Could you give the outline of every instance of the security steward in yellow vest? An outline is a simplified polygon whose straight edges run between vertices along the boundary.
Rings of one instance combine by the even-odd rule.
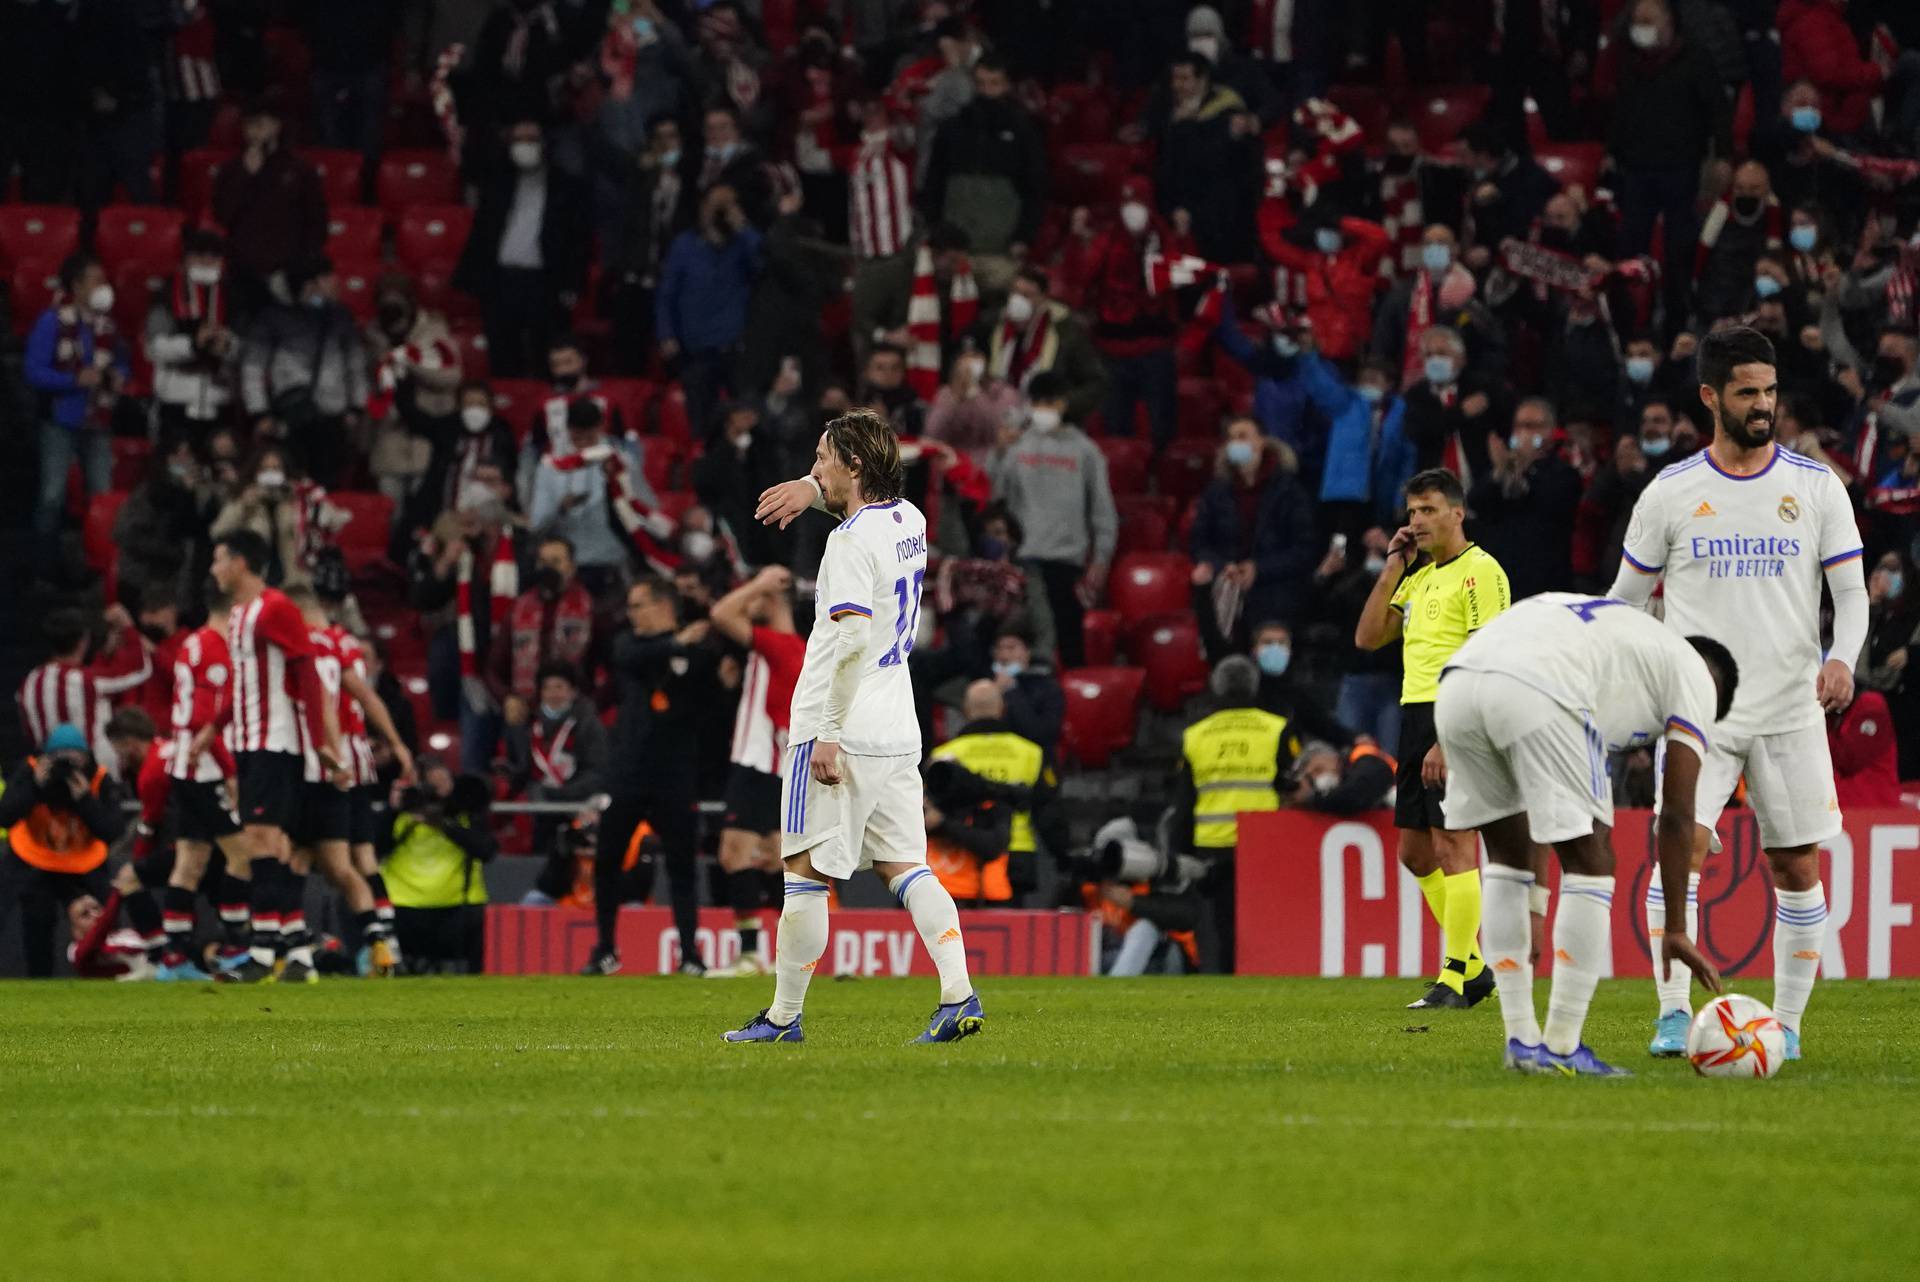
[[[957,903],[1010,905],[1037,885],[1036,810],[1044,827],[1058,782],[1042,746],[1012,731],[1005,719],[1004,695],[992,680],[979,680],[967,687],[961,708],[967,720],[960,733],[930,753],[927,812],[930,866]],[[948,762],[987,784],[984,789],[937,765]]]
[[[392,846],[380,866],[395,913],[396,930],[409,970],[478,974],[484,972],[486,887],[483,868],[499,851],[487,816],[488,794],[483,782],[470,776],[456,781],[446,764],[427,757],[419,764],[420,784],[404,796],[392,827]]]
[[[105,865],[111,844],[123,834],[127,821],[120,804],[122,794],[105,769],[93,763],[84,733],[65,723],[52,729],[39,755],[30,757],[7,779],[4,793],[0,793],[0,829],[4,829],[21,895],[21,925],[29,977],[47,977],[53,973],[56,903],[62,912],[73,901],[87,894],[104,901],[111,892]]]
[[[1234,860],[1240,814],[1279,810],[1284,777],[1301,745],[1285,719],[1256,707],[1261,676],[1252,659],[1235,655],[1222,661],[1213,671],[1209,685],[1218,709],[1187,728],[1183,735],[1183,757],[1176,799],[1171,850],[1191,852],[1211,865],[1205,891],[1212,908],[1213,936],[1212,969],[1231,974],[1234,966],[1235,928]]]

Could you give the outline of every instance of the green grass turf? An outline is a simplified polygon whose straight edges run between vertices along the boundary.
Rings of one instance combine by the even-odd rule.
[[[344,1279],[961,1278],[1607,1278],[1694,1276],[1912,1277],[1920,1187],[1920,983],[1834,984],[1817,990],[1804,1060],[1770,1083],[1707,1081],[1643,1055],[1651,995],[1645,982],[1603,985],[1588,1040],[1643,1074],[1623,1082],[1522,1079],[1499,1070],[1495,1003],[1467,1013],[1402,1011],[1418,986],[1402,981],[996,980],[983,985],[988,1031],[955,1047],[905,1047],[934,1000],[928,980],[816,984],[805,1047],[723,1047],[717,1034],[767,1000],[770,983],[532,978],[325,984],[302,989],[0,984],[0,1279]]]

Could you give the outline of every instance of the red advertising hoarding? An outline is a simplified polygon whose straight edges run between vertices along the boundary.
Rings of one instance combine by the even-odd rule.
[[[1441,941],[1416,883],[1397,863],[1396,835],[1386,812],[1344,819],[1306,812],[1242,815],[1237,868],[1237,968],[1241,974],[1420,977],[1438,972]],[[1822,848],[1821,863],[1830,912],[1822,978],[1920,977],[1920,930],[1915,923],[1915,905],[1920,903],[1920,812],[1887,810],[1846,815],[1843,834]],[[1700,944],[1725,974],[1770,975],[1773,892],[1753,813],[1739,810],[1723,817],[1719,833],[1725,851],[1709,858],[1702,877]],[[1619,811],[1613,837],[1616,860],[1611,975],[1650,976],[1644,901],[1652,869],[1652,812]]]
[[[1087,975],[1092,945],[1091,918],[1079,913],[979,910],[961,913],[970,970],[982,975]],[[496,906],[487,913],[486,968],[494,974],[573,973],[585,965],[596,937],[591,913],[565,908]],[[829,946],[817,972],[821,975],[898,976],[934,974],[909,914],[899,910],[849,909],[831,913]],[[622,910],[616,936],[626,974],[671,974],[680,964],[679,941],[668,910],[649,907]],[[740,941],[731,911],[711,908],[700,913],[697,941],[703,960],[710,967],[730,965],[739,957]],[[763,913],[762,953],[771,961],[778,914]]]

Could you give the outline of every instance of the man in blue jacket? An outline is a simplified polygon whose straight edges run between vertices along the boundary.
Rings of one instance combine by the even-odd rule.
[[[1395,370],[1390,363],[1375,357],[1364,358],[1352,383],[1343,378],[1338,368],[1314,350],[1310,332],[1302,336],[1303,349],[1293,362],[1294,379],[1329,425],[1319,495],[1321,507],[1335,529],[1353,538],[1373,524],[1396,528],[1402,512],[1402,488],[1415,469],[1416,451],[1404,432],[1405,403],[1395,389]]]
[[[39,433],[40,483],[33,528],[48,543],[42,567],[57,565],[57,537],[70,467],[79,460],[88,495],[106,491],[111,483],[110,419],[112,404],[129,373],[125,348],[114,339],[111,317],[113,290],[99,261],[88,253],[71,255],[60,267],[60,294],[34,324],[27,339],[24,366],[26,381],[35,393]]]
[[[732,187],[720,184],[709,189],[703,199],[697,225],[677,236],[668,250],[655,300],[656,329],[663,361],[676,365],[694,432],[705,435],[713,430],[713,414],[723,391],[733,391],[733,366],[744,332],[753,289],[761,268],[762,234],[750,224]]]

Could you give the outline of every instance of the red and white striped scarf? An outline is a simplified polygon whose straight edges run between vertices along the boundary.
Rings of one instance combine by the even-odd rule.
[[[175,274],[171,294],[173,315],[178,321],[210,324],[216,328],[224,327],[227,320],[224,279],[210,286],[202,286],[192,281],[185,271]]]
[[[180,15],[183,21],[172,35],[171,87],[176,100],[192,103],[217,101],[223,93],[216,58],[216,36],[214,24],[208,8],[198,0],[181,0]]]
[[[461,158],[464,141],[464,129],[458,117],[457,105],[451,81],[464,59],[466,51],[464,44],[455,43],[443,50],[437,58],[428,88],[430,107],[446,138],[449,157],[457,164]]]
[[[671,574],[681,564],[681,558],[671,543],[677,525],[670,517],[644,503],[635,492],[626,455],[604,441],[582,452],[550,455],[548,461],[557,471],[568,472],[597,466],[604,476],[608,509],[621,532],[644,562],[656,572]]]
[[[1421,265],[1421,240],[1424,229],[1424,212],[1420,196],[1419,159],[1404,174],[1381,173],[1379,188],[1382,210],[1382,224],[1397,247],[1397,252],[1382,259],[1382,275],[1393,277],[1404,271],[1416,271]]]
[[[92,334],[91,358],[97,367],[101,354],[111,354],[114,340],[115,328],[111,315],[87,315],[84,320],[78,306],[63,293],[54,295],[54,308],[57,325],[53,357],[55,367],[72,376],[86,369],[89,355],[81,334],[86,330]],[[88,416],[92,427],[104,427],[109,424],[117,397],[103,379],[88,394]]]
[[[912,216],[912,169],[888,138],[863,144],[850,166],[849,223],[855,257],[862,260],[889,256],[902,250],[910,235]]]
[[[368,407],[369,414],[375,421],[385,418],[390,411],[399,385],[416,370],[437,371],[461,368],[462,362],[458,348],[449,338],[439,337],[423,343],[410,342],[392,347],[376,369],[376,392]]]
[[[1048,307],[1044,305],[1035,310],[1034,314],[1023,327],[1009,319],[1004,321],[989,372],[996,378],[1023,389],[1030,375],[1044,358],[1049,369],[1057,349],[1057,340],[1051,328],[1051,315]]]
[[[1144,286],[1149,296],[1156,296],[1195,284],[1208,275],[1220,272],[1221,268],[1205,259],[1194,255],[1165,255],[1154,244],[1143,254]]]
[[[1697,279],[1703,272],[1719,237],[1734,218],[1730,198],[1723,197],[1715,202],[1703,224],[1697,246],[1693,273]],[[1784,242],[1786,214],[1777,196],[1769,195],[1761,213],[1755,216],[1763,225],[1766,250],[1778,251]]]
[[[1423,358],[1419,349],[1420,336],[1435,323],[1436,305],[1443,311],[1449,311],[1471,299],[1475,286],[1473,275],[1459,263],[1453,263],[1437,287],[1423,267],[1414,280],[1409,302],[1408,321],[1405,333],[1402,388],[1410,387],[1422,377]]]
[[[1912,268],[1903,268],[1894,272],[1885,288],[1885,297],[1889,327],[1911,329],[1914,323],[1916,290],[1920,283],[1920,275]]]
[[[907,323],[911,344],[907,361],[907,382],[920,400],[931,401],[937,393],[941,376],[943,335],[932,249],[923,244],[917,252]],[[950,280],[945,338],[955,339],[971,330],[978,316],[978,290],[968,261],[961,257]]]
[[[459,650],[459,671],[464,678],[478,673],[477,630],[475,625],[472,586],[476,560],[470,544],[461,552],[456,571],[456,627]],[[517,563],[510,533],[504,529],[496,535],[489,573],[489,614],[492,627],[500,627],[505,621],[519,592]]]

